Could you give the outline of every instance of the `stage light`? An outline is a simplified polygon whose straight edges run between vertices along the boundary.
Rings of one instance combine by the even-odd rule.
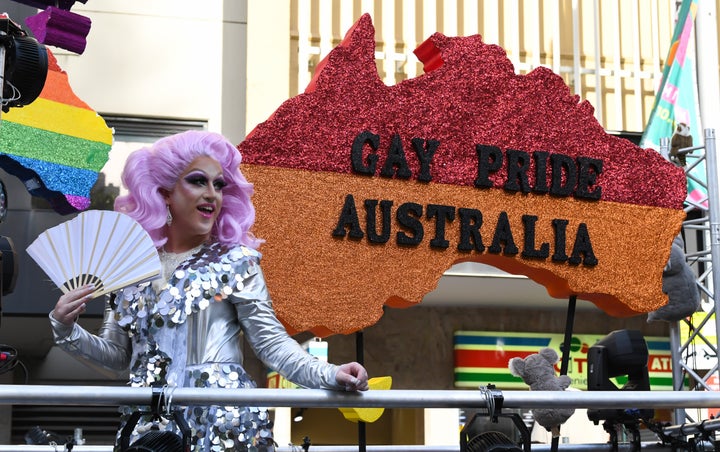
[[[25,437],[25,441],[27,445],[39,445],[62,444],[62,441],[57,433],[45,430],[39,426],[35,426],[26,432]]]
[[[495,431],[489,431],[476,436],[468,442],[465,451],[470,452],[521,452],[522,450],[518,445],[513,443],[507,436],[502,433]]]
[[[493,416],[478,412],[464,426],[460,434],[460,452],[531,452],[531,438],[530,432],[520,415],[516,413],[498,413]],[[516,441],[510,437],[519,437]]]
[[[184,452],[185,450],[182,438],[173,432],[167,431],[151,430],[146,433],[126,449],[123,449],[123,452]]]
[[[20,107],[32,103],[40,94],[45,84],[48,68],[48,57],[46,48],[35,39],[29,36],[6,15],[0,13],[0,69],[3,82],[1,94],[2,100],[2,111],[7,112],[12,107]]]
[[[647,364],[649,355],[647,345],[641,332],[634,330],[615,330],[589,348],[587,356],[588,360],[588,390],[615,390],[619,388],[609,379],[627,375],[628,380],[621,390],[650,390]]]
[[[304,413],[305,409],[303,408],[302,408],[298,410],[293,418],[293,421],[297,423],[302,421],[304,417]]]
[[[190,450],[191,444],[192,432],[183,415],[183,409],[172,409],[167,403],[165,392],[166,387],[153,386],[150,407],[150,411],[137,410],[132,413],[120,433],[120,451],[125,452],[185,452]],[[131,444],[129,444],[131,435],[141,417],[151,415],[155,424],[146,432]],[[179,434],[173,431],[159,429],[164,421],[174,421],[176,429],[180,432]]]
[[[12,240],[9,237],[0,235],[0,262],[2,266],[2,273],[0,281],[1,285],[1,295],[7,295],[13,292],[15,287],[18,271],[17,257]]]
[[[2,320],[2,300],[3,296],[12,293],[14,290],[17,278],[18,270],[17,258],[12,240],[8,237],[0,235],[0,315],[0,324]],[[2,366],[7,368],[7,366]]]
[[[641,332],[634,330],[617,330],[610,333],[588,349],[587,358],[587,383],[589,391],[650,391],[648,368],[648,359],[649,355],[647,345]],[[605,409],[601,410],[588,410],[588,418],[597,424],[599,420],[604,419],[614,422],[625,423],[635,423],[641,419],[650,419],[654,414],[654,410],[638,410]],[[627,382],[620,388],[609,379],[613,378],[627,376]]]

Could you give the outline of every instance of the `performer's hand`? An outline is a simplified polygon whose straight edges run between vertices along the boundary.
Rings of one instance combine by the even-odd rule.
[[[85,312],[86,308],[86,303],[92,299],[92,294],[95,290],[94,285],[86,285],[70,291],[60,297],[52,313],[53,318],[65,325],[71,325],[75,322],[79,315]]]
[[[365,368],[360,364],[356,362],[351,362],[339,366],[339,369],[336,376],[336,381],[347,391],[364,391],[368,390],[368,374]]]

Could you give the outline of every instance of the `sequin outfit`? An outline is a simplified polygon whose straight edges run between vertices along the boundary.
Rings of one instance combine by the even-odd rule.
[[[65,326],[50,316],[56,344],[89,364],[118,371],[130,369],[130,385],[135,386],[162,385],[188,387],[250,388],[256,385],[242,367],[243,359],[240,340],[243,333],[259,358],[268,366],[299,385],[314,388],[341,389],[335,380],[337,366],[319,360],[305,352],[286,332],[274,313],[259,263],[260,253],[243,246],[231,247],[214,244],[182,255],[160,253],[164,268],[163,277],[153,282],[120,290],[112,303],[107,303],[103,324],[97,335],[91,334],[78,325]],[[192,430],[194,451],[247,450],[254,451],[273,450],[271,423],[266,409],[255,407],[206,407],[192,406],[185,409],[185,417]],[[139,421],[130,443],[150,427]],[[135,408],[124,407],[125,420]],[[164,428],[175,428],[170,421]]]

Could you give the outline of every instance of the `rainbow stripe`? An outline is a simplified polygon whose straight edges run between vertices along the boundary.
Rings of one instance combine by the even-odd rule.
[[[48,49],[49,67],[47,77],[43,90],[34,102],[21,108],[11,108],[0,123],[0,166],[10,173],[22,179],[31,194],[47,198],[59,213],[65,214],[83,210],[90,206],[90,191],[97,180],[98,175],[107,161],[112,144],[112,131],[101,117],[84,102],[75,95],[70,86],[67,75],[58,65],[52,53]]]

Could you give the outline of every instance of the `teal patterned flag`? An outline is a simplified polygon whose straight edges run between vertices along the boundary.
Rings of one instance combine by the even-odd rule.
[[[661,138],[671,138],[678,124],[683,123],[689,126],[694,146],[702,144],[702,133],[699,115],[694,59],[688,50],[699,0],[683,0],[678,14],[678,18],[660,84],[649,120],[641,140],[641,147],[659,150]],[[686,165],[689,169],[688,174],[688,190],[687,201],[694,205],[707,205],[707,190],[705,162],[688,156]]]

